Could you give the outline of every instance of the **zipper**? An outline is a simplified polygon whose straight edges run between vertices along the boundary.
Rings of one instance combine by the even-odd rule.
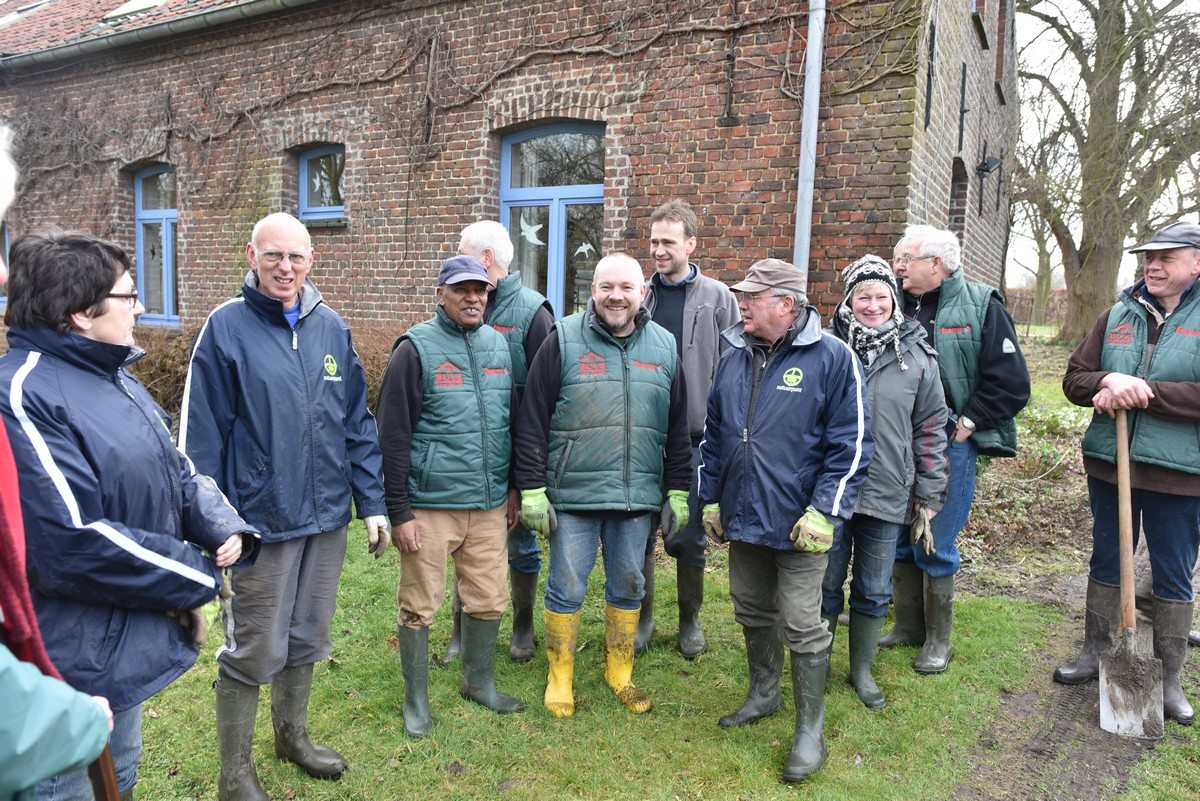
[[[464,332],[463,336],[466,346],[471,372],[471,376],[480,416],[485,490],[485,496],[488,501],[492,498],[488,446],[488,427],[481,385],[481,374],[477,367],[476,359],[472,343],[473,332]]]
[[[157,429],[163,426],[164,422],[156,415],[153,420],[136,400],[121,378],[120,369],[114,375],[114,382],[148,422],[155,431],[163,458],[162,464],[169,465],[171,460],[171,455],[163,444],[161,436],[157,436]],[[167,478],[167,482],[172,491],[172,498],[182,498],[182,489],[178,476],[172,470],[168,469],[163,472]],[[171,513],[176,520],[178,531],[182,532],[182,516],[173,506]]]
[[[1159,333],[1158,342],[1153,345],[1149,345],[1148,320],[1146,322],[1146,347],[1150,348],[1149,358],[1145,360],[1144,371],[1140,363],[1136,376],[1145,380],[1151,371],[1153,362],[1163,343],[1164,337],[1169,336],[1170,333],[1166,326],[1166,317],[1159,324]],[[1140,416],[1137,410],[1131,410],[1128,415],[1128,443],[1131,454]]]
[[[631,407],[630,374],[628,352],[623,344],[620,348],[622,356],[624,399],[624,489],[626,501],[626,511],[631,511],[630,478],[631,446]]]
[[[298,327],[301,321],[297,320],[297,326],[292,329],[292,349],[296,354],[296,360],[300,375],[300,382],[304,390],[305,398],[305,433],[309,447],[309,460],[313,461],[315,452],[315,443],[313,442],[312,403],[310,391],[304,370],[303,359],[298,347]],[[310,490],[314,513],[320,523],[320,510],[317,501],[318,496],[316,482],[316,473],[315,464],[311,464],[309,469],[311,490]]]

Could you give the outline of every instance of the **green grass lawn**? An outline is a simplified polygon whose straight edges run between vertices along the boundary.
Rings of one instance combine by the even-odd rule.
[[[318,782],[273,757],[266,691],[260,704],[256,753],[262,783],[274,799],[576,798],[719,799],[796,797],[777,777],[792,740],[792,702],[772,719],[730,733],[719,728],[715,719],[742,702],[747,672],[740,629],[733,620],[723,553],[715,553],[702,615],[711,648],[692,664],[674,652],[674,592],[659,592],[659,633],[649,652],[638,660],[634,679],[654,697],[655,709],[643,716],[628,715],[608,690],[602,678],[603,605],[598,564],[585,611],[576,666],[577,715],[569,720],[554,720],[541,705],[546,669],[544,652],[524,666],[509,662],[505,641],[497,645],[499,686],[527,702],[526,712],[502,718],[458,697],[459,667],[431,668],[431,699],[436,722],[430,738],[416,742],[404,736],[401,712],[403,685],[393,638],[398,557],[394,551],[378,562],[366,556],[362,526],[355,524],[334,624],[334,659],[318,668],[310,724],[313,735],[344,753],[353,767],[339,783]],[[1002,690],[1018,691],[1028,683],[1030,659],[1059,613],[1038,605],[1004,598],[962,598],[956,607],[955,658],[943,676],[919,677],[911,669],[912,648],[881,653],[876,675],[890,702],[881,713],[864,709],[846,681],[847,659],[845,634],[837,639],[826,710],[827,766],[803,791],[805,799],[942,799],[969,767],[966,755],[997,708]],[[216,673],[212,656],[218,641],[215,626],[208,647],[194,669],[147,704],[139,796],[150,799],[215,798],[218,766],[211,685]],[[441,650],[450,629],[444,611],[434,627],[430,650]],[[672,560],[660,564],[659,588],[674,588]]]

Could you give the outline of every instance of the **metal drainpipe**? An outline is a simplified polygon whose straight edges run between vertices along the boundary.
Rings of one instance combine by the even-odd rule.
[[[252,0],[235,6],[201,12],[143,27],[34,52],[15,55],[0,59],[0,73],[24,67],[49,65],[126,46],[143,43],[281,11],[313,4],[325,0]]]
[[[800,271],[807,286],[810,252],[818,117],[820,97],[820,88],[823,66],[823,45],[826,9],[825,0],[811,0],[809,7],[800,147],[800,157],[797,179],[797,194],[794,238],[793,263]]]

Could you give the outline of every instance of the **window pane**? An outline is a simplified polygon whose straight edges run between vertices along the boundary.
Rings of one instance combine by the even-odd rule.
[[[306,204],[308,208],[339,206],[343,205],[343,187],[344,153],[343,151],[307,158],[308,180]]]
[[[142,252],[137,266],[142,278],[143,287],[141,301],[149,314],[164,314],[163,301],[163,250],[162,223],[142,223]]]
[[[603,183],[604,171],[604,142],[601,134],[567,133],[546,136],[525,141],[512,146],[510,186],[514,187],[557,186]]]
[[[550,211],[548,206],[511,207],[509,222],[510,236],[516,248],[510,270],[520,272],[523,284],[545,295],[547,294],[547,278],[548,248],[546,242],[549,232],[549,221]]]
[[[142,178],[142,209],[172,209],[176,207],[176,174],[171,170]]]
[[[603,205],[598,204],[571,204],[566,206],[566,241],[564,250],[566,314],[575,313],[586,309],[590,295],[591,284],[595,266],[601,255],[601,239],[603,215]]]

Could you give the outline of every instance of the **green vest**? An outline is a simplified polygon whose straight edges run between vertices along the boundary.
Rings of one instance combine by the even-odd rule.
[[[677,367],[676,345],[673,335],[640,312],[637,328],[623,345],[602,328],[589,303],[588,310],[560,320],[555,326],[561,355],[561,388],[550,425],[547,466],[547,492],[555,508],[566,511],[612,509],[635,511],[658,511],[662,504],[664,451],[668,432],[671,389]]]
[[[439,307],[435,318],[412,327],[400,338],[410,340],[418,351],[422,369],[423,396],[421,414],[412,436],[408,489],[412,507],[432,509],[493,509],[506,501],[511,446],[510,417],[512,381],[509,351],[503,337],[486,324],[470,331],[457,325]]]
[[[978,380],[983,326],[991,298],[1000,296],[993,287],[965,280],[961,268],[944,280],[940,287],[939,303],[933,326],[933,344],[938,354],[938,363],[943,387],[948,405],[955,414],[961,415],[973,393]],[[1018,435],[1014,420],[1008,418],[995,428],[977,431],[970,437],[982,455],[1015,457]]]
[[[1191,296],[1168,317],[1161,326],[1157,346],[1147,349],[1149,311],[1127,293],[1123,293],[1108,315],[1100,366],[1103,371],[1134,375],[1149,381],[1200,382],[1200,285],[1192,289]],[[1129,410],[1130,460],[1193,474],[1200,474],[1200,423],[1164,419],[1142,410]],[[1087,456],[1115,464],[1116,442],[1115,420],[1104,414],[1095,414],[1083,439],[1082,450]]]
[[[496,298],[491,312],[486,322],[504,336],[508,344],[512,364],[513,382],[519,392],[523,392],[527,377],[527,367],[524,340],[532,319],[538,310],[547,304],[547,299],[534,290],[523,286],[519,273],[513,273],[501,280],[494,291]]]

